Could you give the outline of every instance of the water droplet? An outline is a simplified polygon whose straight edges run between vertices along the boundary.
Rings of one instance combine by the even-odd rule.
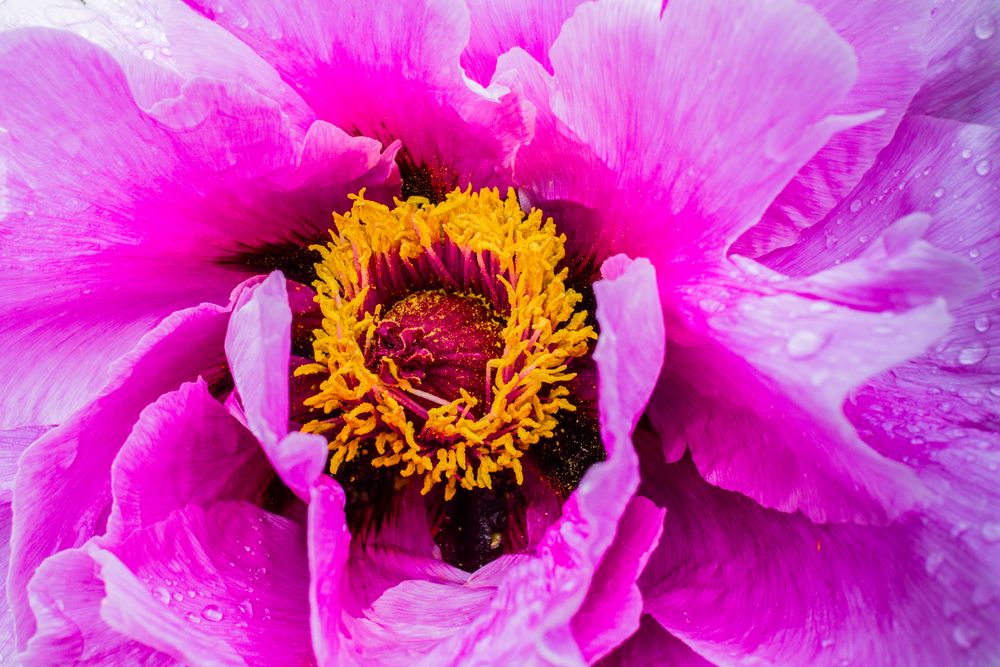
[[[859,237],[859,241],[862,243],[866,243],[870,240],[870,236],[864,234]]]
[[[991,542],[995,542],[1000,541],[1000,523],[992,522],[983,526],[982,530],[982,534],[985,539]]]
[[[849,206],[849,210],[853,213],[858,212],[862,206],[862,202],[858,199],[854,199]]]
[[[152,60],[155,56],[155,52],[152,48],[143,49],[141,54],[144,59],[148,60]]]
[[[192,623],[201,623],[202,621],[201,617],[193,612],[189,612],[186,616],[187,620]]]
[[[991,159],[985,158],[978,161],[975,165],[975,170],[977,174],[981,176],[985,176],[989,174],[992,166]]]
[[[173,595],[173,599],[176,601],[182,601],[184,596],[179,592],[175,592]]]
[[[969,250],[968,254],[970,258],[975,259],[979,257],[980,256],[980,252],[978,249],[974,248],[970,250]]]
[[[942,187],[938,187],[932,193],[934,197],[939,199],[939,198],[943,197],[945,193],[945,189]]]
[[[1000,397],[1000,385],[994,385],[989,390],[992,395]]]
[[[969,366],[977,364],[987,357],[990,348],[979,342],[962,349],[959,353],[958,358],[959,363],[963,365]]]
[[[214,605],[208,605],[201,611],[201,616],[207,620],[215,622],[215,621],[219,621],[224,617],[218,606]]]
[[[189,598],[193,598],[196,596],[196,592],[193,590],[189,590],[188,589],[187,594]]]
[[[954,641],[962,648],[969,649],[975,644],[979,637],[975,631],[958,625],[954,630],[952,634]]]
[[[171,599],[170,593],[166,588],[162,587],[157,587],[153,592],[154,596],[161,602],[164,604],[169,604]]]
[[[925,569],[928,575],[933,576],[940,568],[944,561],[944,555],[939,552],[928,555],[925,561]]]
[[[996,33],[996,23],[992,16],[988,15],[981,15],[976,21],[974,25],[974,32],[977,38],[984,40],[991,38]]]
[[[966,148],[961,151],[961,156],[963,159],[967,159],[971,158],[972,153],[971,149]]]
[[[786,352],[793,358],[805,358],[817,353],[824,343],[826,338],[822,335],[811,331],[798,331],[789,338],[786,345]]]
[[[923,168],[922,174],[925,176],[929,175],[932,169],[932,167],[931,166],[927,166],[924,170]]]
[[[825,649],[828,648],[832,647],[834,644],[834,640],[831,638],[823,638],[821,641],[821,647]]]
[[[984,333],[988,331],[991,325],[991,322],[989,316],[984,314],[977,317],[974,322],[974,326],[977,331],[981,333]]]

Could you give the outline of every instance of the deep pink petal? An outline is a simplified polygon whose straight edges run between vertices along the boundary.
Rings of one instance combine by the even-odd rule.
[[[279,272],[274,272],[257,287],[244,293],[235,308],[226,337],[226,354],[249,428],[259,440],[276,471],[287,485],[303,500],[308,500],[313,482],[322,472],[328,453],[326,440],[320,436],[288,432],[289,416],[289,363],[291,348],[291,316],[284,276]]]
[[[401,164],[415,176],[423,175],[434,187],[448,189],[473,183],[477,187],[509,184],[511,161],[516,148],[529,134],[530,117],[517,98],[496,90],[485,91],[466,80],[458,59],[469,37],[469,11],[460,0],[428,0],[360,5],[309,0],[283,6],[262,0],[188,0],[189,4],[231,31],[277,68],[319,116],[345,130],[388,142],[402,140]]]
[[[316,482],[311,491],[308,526],[310,619],[310,625],[313,648],[319,667],[338,665],[342,585],[343,577],[351,540],[344,514],[345,497],[342,488],[331,478],[324,476]]]
[[[926,82],[913,101],[913,112],[943,118],[1000,127],[1000,108],[996,102],[1000,97],[1000,37],[997,33],[1000,26],[1000,8],[991,0],[969,0],[959,3],[939,1],[934,2],[931,25],[928,37],[929,63]]]
[[[257,440],[211,395],[205,382],[200,379],[163,395],[142,411],[129,436],[118,452],[111,467],[113,505],[107,525],[106,543],[117,543],[134,530],[165,519],[171,512],[193,504],[206,506],[221,500],[259,501],[267,483],[274,474]]]
[[[844,661],[870,665],[914,665],[989,664],[1000,649],[996,592],[997,546],[959,540],[934,516],[907,515],[889,526],[873,527],[843,524],[816,525],[801,515],[766,510],[742,495],[723,491],[705,483],[688,459],[676,464],[655,463],[643,491],[668,510],[662,539],[641,580],[647,609],[670,631],[712,662],[728,664],[733,656],[769,664],[842,665]]]
[[[308,578],[304,529],[298,524],[244,502],[220,502],[206,510],[194,505],[174,512],[166,520],[132,533],[122,544],[106,549],[92,546],[88,551],[97,563],[108,594],[101,606],[101,617],[114,629],[189,664],[235,665],[314,664],[309,641]]]
[[[713,667],[713,663],[706,660],[662,627],[652,616],[642,615],[639,630],[609,655],[598,663],[599,667],[631,667],[639,665],[659,665],[675,667]]]
[[[223,342],[229,317],[228,309],[217,305],[203,305],[172,315],[141,340],[136,348],[111,369],[112,380],[91,404],[32,444],[22,455],[12,501],[15,520],[11,541],[11,566],[8,575],[8,593],[17,624],[17,635],[22,647],[34,626],[28,609],[25,589],[29,577],[45,557],[63,549],[81,546],[91,536],[102,533],[111,507],[111,464],[143,409],[163,394],[201,375],[211,382],[220,378],[224,368]]]
[[[142,665],[148,667],[166,667],[180,664],[172,658],[113,630],[101,619],[100,606],[105,594],[104,582],[98,577],[97,566],[83,549],[68,549],[46,559],[34,574],[28,588],[31,606],[37,620],[38,631],[31,639],[24,652],[17,656],[17,664],[29,667],[50,667],[54,665]]]
[[[645,1],[583,4],[565,24],[550,53],[556,77],[546,85],[544,72],[527,72],[528,99],[540,107],[534,140],[518,152],[517,177],[532,202],[547,210],[570,202],[594,213],[597,219],[587,224],[577,210],[566,224],[570,235],[584,224],[595,237],[596,254],[624,248],[627,253],[655,258],[658,268],[670,263],[669,278],[677,278],[721,257],[730,243],[760,216],[793,175],[838,130],[855,125],[865,119],[834,115],[854,82],[857,66],[851,49],[813,9],[790,2],[673,2]],[[559,122],[548,120],[549,107]],[[624,58],[633,66],[620,67]]]
[[[485,86],[493,78],[498,56],[518,46],[551,72],[548,51],[558,35],[564,22],[584,0],[551,0],[544,2],[534,2],[530,0],[468,0],[471,19],[471,28],[468,42],[462,54],[461,62],[470,78]]]
[[[927,0],[895,0],[888,2],[844,2],[840,0],[811,0],[810,3],[853,48],[858,59],[858,77],[847,96],[835,110],[839,115],[882,111],[880,116],[866,123],[834,134],[820,151],[806,164],[771,204],[761,220],[736,243],[733,252],[749,256],[757,256],[794,242],[800,230],[818,222],[854,187],[874,161],[877,153],[889,143],[913,96],[923,81],[926,62],[926,42],[931,3]]]
[[[238,83],[195,79],[145,113],[138,107],[117,60],[67,32],[32,29],[0,34],[0,82],[5,98],[0,110],[3,198],[0,202],[0,228],[4,254],[1,334],[0,393],[4,424],[57,422],[84,403],[108,379],[107,366],[169,312],[205,301],[223,302],[231,289],[247,276],[271,269],[260,254],[280,257],[289,242],[297,248],[326,234],[330,211],[348,204],[346,194],[368,183],[379,184],[394,174],[391,153],[382,154],[376,141],[347,135],[325,123],[314,124],[303,139],[276,104]]]

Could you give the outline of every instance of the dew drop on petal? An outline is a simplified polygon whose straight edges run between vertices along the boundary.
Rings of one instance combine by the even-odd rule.
[[[940,568],[944,560],[944,554],[937,552],[928,556],[925,561],[925,569],[928,575],[933,576]]]
[[[201,623],[202,620],[200,616],[190,611],[186,616],[187,620],[192,623]]]
[[[142,50],[142,57],[147,60],[152,60],[155,56],[155,52],[152,48],[147,48]]]
[[[990,172],[992,165],[992,161],[988,158],[984,158],[975,163],[975,170],[978,175],[983,176],[987,176]]]
[[[954,630],[952,634],[955,643],[962,648],[967,649],[971,648],[979,638],[978,634],[973,630],[961,626],[957,626]]]
[[[967,159],[971,158],[972,154],[972,153],[971,149],[966,148],[961,151],[961,156],[963,159]]]
[[[991,38],[996,33],[996,22],[992,16],[984,14],[977,19],[974,25],[974,32],[977,38],[984,40]]]
[[[984,314],[977,317],[974,322],[974,326],[976,330],[981,333],[984,333],[988,331],[991,325],[991,322],[989,316]]]
[[[977,364],[987,357],[989,351],[988,347],[981,343],[977,343],[964,348],[960,351],[958,356],[958,360],[961,365],[969,366]]]
[[[173,599],[176,601],[181,601],[183,600],[183,596],[180,592],[175,592],[173,595]]]
[[[170,592],[166,588],[162,587],[157,587],[153,592],[154,596],[161,602],[164,604],[169,604],[171,599]]]
[[[938,187],[932,193],[935,198],[939,198],[943,197],[945,193],[945,189],[942,187]]]
[[[1000,523],[992,522],[983,526],[982,530],[982,534],[985,539],[991,542],[996,542],[1000,541]]]
[[[849,210],[853,213],[858,212],[862,206],[862,202],[858,199],[854,199],[849,206]]]
[[[201,615],[204,619],[215,622],[215,621],[219,621],[224,617],[218,606],[214,605],[208,605],[202,610]]]
[[[786,350],[790,357],[795,358],[805,358],[817,353],[825,341],[825,337],[815,332],[802,330],[795,333],[788,339],[786,346]]]

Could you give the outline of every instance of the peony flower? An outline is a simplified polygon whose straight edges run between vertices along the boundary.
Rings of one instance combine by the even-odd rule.
[[[0,153],[3,517],[6,605],[0,604],[0,656],[18,664],[783,664],[990,664],[999,658],[996,313],[1000,290],[997,214],[997,19],[989,2],[958,7],[914,2],[619,0],[538,3],[436,0],[372,3],[161,0],[125,8],[101,1],[8,2],[0,7]]]

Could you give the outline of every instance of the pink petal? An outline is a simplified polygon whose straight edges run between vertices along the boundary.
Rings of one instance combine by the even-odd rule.
[[[427,0],[362,6],[311,0],[283,6],[261,0],[187,0],[189,4],[237,35],[290,81],[319,117],[348,131],[376,138],[387,144],[401,139],[403,170],[423,170],[433,186],[445,189],[474,183],[477,187],[508,184],[513,150],[528,136],[530,119],[514,96],[502,96],[500,91],[484,91],[466,80],[458,59],[469,37],[469,11],[460,0]]]
[[[163,394],[201,375],[212,381],[219,378],[224,367],[223,344],[229,309],[209,304],[173,314],[140,341],[137,347],[109,371],[113,379],[90,405],[34,442],[22,455],[13,497],[14,525],[11,540],[11,562],[7,582],[11,608],[17,622],[17,634],[21,647],[34,630],[27,604],[25,587],[30,576],[45,557],[58,551],[82,545],[91,536],[102,533],[111,505],[111,463],[143,409]]]
[[[133,532],[122,544],[106,549],[95,546],[87,550],[98,565],[108,594],[101,606],[101,617],[113,629],[189,664],[235,665],[312,664],[308,633],[308,570],[303,527],[247,503],[223,501],[205,510],[195,505],[174,512],[163,521]]]
[[[636,665],[669,665],[673,667],[713,667],[713,663],[707,661],[663,628],[652,616],[642,615],[639,630],[609,655],[598,663],[599,667],[632,667]]]
[[[470,77],[482,85],[488,85],[493,76],[498,57],[513,48],[521,48],[550,72],[552,68],[549,59],[548,52],[564,23],[584,0],[550,0],[542,3],[525,0],[468,0],[471,17],[471,29],[468,42],[462,54],[461,63]]]
[[[849,524],[815,525],[800,514],[787,514],[765,509],[744,496],[716,489],[703,481],[688,459],[673,465],[656,464],[643,491],[668,509],[662,540],[641,580],[647,608],[665,628],[710,661],[727,665],[735,654],[746,661],[773,664],[842,665],[844,661],[870,665],[908,664],[916,665],[989,664],[1000,648],[997,601],[987,593],[996,589],[996,546],[984,551],[952,536],[938,518],[909,515],[886,527],[867,527]]]
[[[111,467],[112,492],[114,500],[107,526],[106,544],[117,543],[134,530],[167,518],[170,512],[192,505],[206,506],[221,500],[259,501],[263,491],[273,472],[256,439],[213,398],[203,380],[185,384],[176,391],[166,393],[142,411],[129,436],[118,452]]]
[[[858,59],[858,77],[847,96],[834,112],[845,115],[881,111],[880,117],[833,135],[826,144],[799,172],[770,205],[760,222],[736,242],[733,252],[749,256],[758,256],[778,247],[789,245],[797,238],[800,230],[818,222],[856,185],[882,148],[890,141],[913,96],[924,79],[926,40],[930,3],[925,0],[900,0],[856,3],[837,0],[811,0],[811,4],[853,48]]]
[[[596,212],[596,220],[588,224],[600,249],[618,249],[655,258],[658,267],[671,263],[671,280],[721,257],[730,243],[760,216],[795,173],[834,133],[868,118],[834,116],[855,80],[856,66],[851,49],[812,9],[789,2],[738,2],[708,3],[684,0],[666,3],[647,1],[583,4],[565,24],[550,53],[556,75],[546,90],[535,83],[543,74],[527,72],[528,98],[540,108],[534,141],[518,152],[517,175],[533,204],[571,202]],[[546,119],[548,106],[559,122]],[[635,66],[620,67],[624,59]]]
[[[54,665],[143,665],[149,667],[164,667],[178,664],[173,658],[120,634],[106,625],[100,615],[100,604],[105,595],[105,585],[98,575],[96,565],[83,549],[67,549],[46,559],[34,574],[29,585],[30,602],[38,623],[38,631],[31,639],[24,652],[17,657],[17,664],[29,667],[50,667]]]
[[[86,401],[108,380],[107,366],[171,311],[203,302],[222,302],[238,281],[267,269],[258,255],[265,249],[274,257],[289,243],[296,248],[326,233],[330,211],[347,203],[346,194],[369,182],[380,183],[392,175],[392,154],[381,154],[374,140],[350,137],[326,124],[315,124],[303,141],[277,105],[238,83],[196,79],[146,113],[139,109],[117,61],[70,33],[33,29],[0,34],[0,83],[6,99],[0,111],[0,152],[4,157],[0,228],[4,242],[2,311],[9,314],[0,322],[3,355],[0,360],[0,395],[4,424],[57,423]]]
[[[303,500],[308,500],[312,484],[322,472],[328,455],[326,440],[320,436],[288,432],[289,414],[289,374],[291,315],[284,277],[280,272],[274,272],[258,286],[243,293],[232,316],[226,338],[226,354],[249,428],[259,440],[276,471],[286,484]]]
[[[914,100],[912,112],[996,127],[1000,126],[1000,110],[996,102],[1000,95],[1000,41],[997,37],[997,31],[1000,26],[1000,10],[992,0],[969,0],[959,3],[936,1],[931,13],[932,18],[928,41],[930,56],[926,81]]]
[[[685,313],[671,330],[675,346],[649,412],[673,461],[688,447],[699,469],[711,483],[747,494],[765,506],[785,511],[801,511],[815,521],[885,522],[925,499],[926,491],[909,469],[878,454],[860,439],[842,410],[848,392],[878,373],[919,354],[946,331],[950,322],[944,302],[934,294],[960,295],[977,277],[962,260],[934,250],[911,234],[906,219],[888,231],[883,242],[892,248],[807,278],[789,281],[749,260],[740,261],[742,269],[707,276],[681,290],[679,308]]]
[[[310,600],[310,624],[313,649],[319,665],[324,667],[338,664],[341,604],[341,583],[351,540],[344,514],[344,492],[336,482],[323,475],[312,488],[309,509],[308,538],[310,578],[309,596]]]

